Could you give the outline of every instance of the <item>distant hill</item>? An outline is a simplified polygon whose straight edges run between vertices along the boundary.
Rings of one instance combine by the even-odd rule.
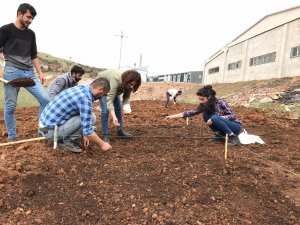
[[[46,53],[38,53],[38,57],[40,61],[42,70],[45,73],[62,73],[66,72],[70,70],[72,66],[76,64],[84,69],[86,73],[85,76],[87,75],[91,77],[96,77],[98,73],[99,72],[105,70],[105,68],[99,68],[91,67],[74,62],[69,60],[58,58]]]

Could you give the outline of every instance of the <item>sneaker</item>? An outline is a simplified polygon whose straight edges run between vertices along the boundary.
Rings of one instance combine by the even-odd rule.
[[[83,150],[78,146],[78,142],[76,145],[76,140],[68,140],[59,145],[61,147],[66,150],[76,153],[81,153]]]
[[[103,135],[103,141],[109,143],[110,143],[109,139],[109,135]]]
[[[44,133],[42,131],[38,130],[37,137],[44,137]]]
[[[132,138],[132,135],[123,131],[124,130],[118,130],[117,133],[118,136],[123,138],[126,139]]]
[[[237,135],[231,135],[230,137],[229,135],[228,142],[228,146],[235,146],[240,145],[240,142]]]
[[[213,143],[222,142],[220,143],[225,143],[225,136],[224,136],[218,132],[216,132],[215,134],[215,138],[214,136],[211,140]]]

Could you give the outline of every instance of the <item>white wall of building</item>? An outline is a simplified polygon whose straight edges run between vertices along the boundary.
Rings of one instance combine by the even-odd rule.
[[[219,51],[206,61],[204,69],[204,77],[203,84],[230,83],[240,81],[257,80],[286,77],[300,76],[300,57],[291,57],[291,49],[300,45],[300,6],[294,8],[270,15],[264,18]],[[251,58],[263,56],[272,53],[276,53],[275,61],[256,65],[250,65]],[[241,61],[239,68],[228,70],[228,64],[237,62]],[[219,71],[215,73],[209,73],[209,69],[219,67]]]
[[[282,73],[282,77],[295,76],[299,76],[300,74],[300,57],[292,57],[291,59],[291,48],[298,46],[300,46],[300,19],[297,20],[290,23],[289,24],[287,30],[287,35],[288,37],[286,41],[286,48],[284,53],[284,57],[285,61],[283,63]]]

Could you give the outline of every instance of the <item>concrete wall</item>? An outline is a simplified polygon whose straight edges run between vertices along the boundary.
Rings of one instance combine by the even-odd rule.
[[[243,80],[243,75],[242,71],[244,71],[245,66],[247,63],[245,58],[246,48],[246,42],[242,42],[242,43],[236,45],[228,49],[226,62],[223,64],[225,64],[224,71],[222,78],[222,83],[228,83],[232,81],[232,80],[236,81],[240,81]],[[241,68],[236,69],[232,70],[228,70],[228,64],[233,63],[238,61],[241,61]]]
[[[243,33],[230,43],[230,45],[234,45],[241,42],[249,39],[257,35],[258,34],[265,32],[265,31],[273,29],[279,26],[281,26],[294,20],[299,19],[300,11],[300,6],[296,7],[295,7],[275,13],[266,16],[259,21]]]
[[[287,32],[286,47],[284,53],[284,59],[282,68],[281,77],[287,77],[300,76],[300,57],[297,57],[291,58],[291,49],[294,47],[300,46],[300,19],[297,20],[290,23],[289,24],[287,28]]]
[[[203,83],[205,84],[209,84],[222,83],[222,76],[224,69],[223,67],[225,55],[224,52],[222,52],[211,61],[205,66],[204,71]],[[219,72],[209,74],[209,69],[215,68],[218,67],[219,67]]]
[[[278,73],[278,66],[280,66],[279,62],[281,54],[281,50],[282,36],[284,35],[283,30],[283,26],[280,27],[262,34],[253,38],[248,41],[248,48],[246,66],[244,79],[245,81],[250,80],[268,79],[281,77]],[[252,66],[249,65],[250,61],[250,58],[252,58],[270,53],[274,53],[272,52],[276,52],[276,57],[275,62],[273,62]]]
[[[202,83],[203,73],[203,71],[193,71],[191,72],[190,81],[188,82],[193,83]]]

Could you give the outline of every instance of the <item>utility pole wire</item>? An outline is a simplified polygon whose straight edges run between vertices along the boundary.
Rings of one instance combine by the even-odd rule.
[[[128,37],[124,35],[123,31],[122,30],[120,35],[116,35],[116,37],[120,37],[120,46],[119,61],[119,67],[117,68],[120,68],[121,64],[122,50],[122,41],[124,37],[128,38]]]

